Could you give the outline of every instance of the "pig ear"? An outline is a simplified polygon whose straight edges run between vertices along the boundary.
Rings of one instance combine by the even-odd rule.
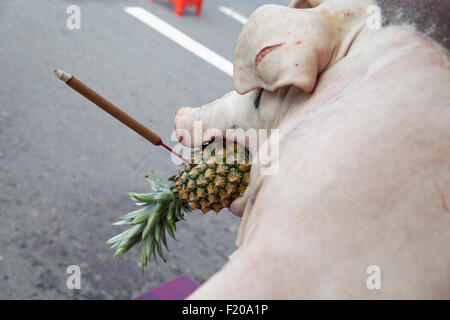
[[[310,92],[314,89],[318,72],[322,70],[328,62],[335,47],[335,37],[333,37],[333,30],[321,16],[313,13],[308,9],[300,9],[271,5],[265,5],[256,10],[250,17],[239,37],[235,51],[233,80],[235,90],[240,94],[244,94],[256,88],[261,88],[272,92],[284,86],[295,86],[306,92]],[[306,30],[319,28],[325,32],[324,38],[316,37]],[[312,0],[306,2],[311,4]]]
[[[256,62],[251,67],[244,63],[240,62],[245,59],[235,59],[234,85],[237,92],[243,94],[259,87],[272,92],[282,87],[292,85],[297,87],[306,92],[310,92],[314,89],[319,68],[319,61],[317,51],[312,44],[304,43],[300,41],[293,43],[282,43],[278,45],[263,48],[258,55],[263,56],[262,60],[255,59]],[[271,50],[270,54],[260,55],[267,50]]]
[[[309,8],[313,8],[319,5],[326,0],[293,0],[289,5],[289,7],[293,8],[302,9]]]

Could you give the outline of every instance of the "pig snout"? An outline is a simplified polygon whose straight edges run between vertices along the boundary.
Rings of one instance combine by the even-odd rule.
[[[179,108],[175,114],[174,121],[174,125],[177,139],[181,143],[186,146],[193,147],[200,147],[203,141],[195,141],[200,139],[194,139],[193,132],[193,124],[196,119],[195,115],[196,109],[188,106],[184,106]]]
[[[211,126],[211,119],[208,118],[212,116],[203,112],[204,107],[194,108],[186,106],[183,106],[176,112],[174,122],[176,136],[179,142],[188,147],[197,148],[219,136],[222,136],[222,130]]]
[[[178,141],[184,145],[190,147],[198,147],[216,137],[225,138],[228,129],[241,128],[245,130],[249,128],[259,128],[261,124],[261,120],[255,108],[254,102],[258,92],[252,92],[245,95],[240,95],[233,91],[224,96],[209,103],[199,107],[194,108],[186,106],[181,107],[175,114],[174,124]]]

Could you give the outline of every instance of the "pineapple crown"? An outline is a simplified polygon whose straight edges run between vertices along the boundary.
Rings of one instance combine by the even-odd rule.
[[[184,213],[190,213],[191,209],[183,203],[183,201],[176,196],[176,189],[174,186],[175,175],[171,177],[166,181],[152,175],[152,177],[146,176],[146,180],[153,191],[152,193],[127,193],[126,195],[136,202],[136,205],[142,207],[119,217],[120,221],[114,223],[111,225],[126,225],[130,226],[127,230],[107,240],[105,244],[110,245],[110,249],[115,249],[114,258],[126,252],[135,245],[140,243],[140,264],[143,271],[152,257],[157,264],[157,255],[165,262],[163,246],[168,250],[166,238],[166,231],[175,241],[176,223],[181,220],[184,220]]]

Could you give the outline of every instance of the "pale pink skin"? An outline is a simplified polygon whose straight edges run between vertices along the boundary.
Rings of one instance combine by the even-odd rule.
[[[231,93],[201,109],[181,108],[175,119],[176,128],[190,130],[193,118],[203,119],[205,128],[214,127],[222,130],[234,126],[245,128],[280,128],[281,144],[278,175],[260,176],[258,164],[252,167],[251,183],[244,196],[233,203],[231,210],[242,218],[236,250],[225,265],[192,295],[191,299],[224,299],[401,298],[450,298],[450,73],[446,53],[435,44],[407,27],[389,27],[378,30],[368,30],[365,23],[365,9],[372,1],[336,0],[332,1],[294,1],[293,6],[301,7],[311,5],[318,11],[316,15],[302,17],[300,9],[282,8],[293,14],[290,23],[296,24],[294,35],[272,28],[274,33],[265,32],[266,28],[283,22],[277,21],[278,6],[268,6],[257,10],[244,28],[237,45],[234,78],[236,91],[244,94]],[[377,264],[381,269],[381,290],[368,290],[366,267]],[[331,38],[325,41],[302,32],[301,25],[322,26]],[[256,67],[250,64],[261,49],[282,42],[287,43],[266,54]],[[264,91],[258,110],[253,105],[257,87],[273,91]],[[339,17],[348,10],[354,12],[349,20],[327,20],[330,16]],[[294,68],[295,63],[306,67],[306,75]],[[294,40],[301,40],[306,49],[296,48]],[[316,61],[317,71],[311,71],[312,61]],[[336,35],[336,26],[346,31]],[[316,82],[316,74],[322,67],[322,72]]]

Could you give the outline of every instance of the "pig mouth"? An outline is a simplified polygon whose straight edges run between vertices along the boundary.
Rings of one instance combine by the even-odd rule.
[[[284,42],[273,45],[264,47],[265,48],[261,49],[255,57],[254,65],[257,67],[266,55],[278,48],[285,44]]]
[[[202,142],[202,148],[203,148],[207,146],[213,142],[215,141],[216,137],[215,138],[214,136]]]

